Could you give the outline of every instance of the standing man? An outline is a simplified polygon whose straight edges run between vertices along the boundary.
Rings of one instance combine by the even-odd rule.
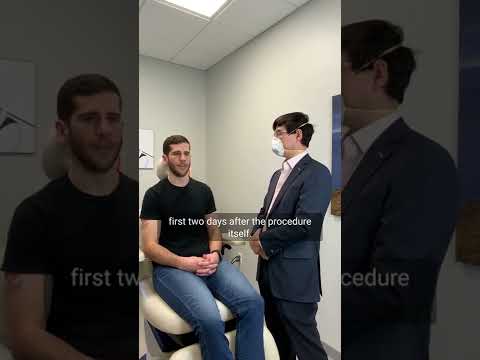
[[[457,208],[457,185],[455,165],[446,150],[436,143],[411,129],[404,121],[399,109],[415,65],[414,55],[411,49],[403,45],[403,33],[400,28],[382,20],[370,20],[342,27],[342,95],[345,107],[344,121],[349,130],[344,136],[342,168],[344,187],[342,194],[342,354],[344,359],[367,360],[429,360],[430,325],[433,301],[438,275],[455,225]]]
[[[66,175],[52,181],[39,191],[26,199],[17,207],[12,220],[2,269],[5,273],[6,316],[10,349],[16,359],[70,360],[117,359],[129,360],[138,356],[138,294],[135,279],[138,269],[137,250],[138,224],[137,220],[138,198],[138,183],[117,171],[117,163],[122,143],[122,104],[120,92],[112,81],[100,74],[79,75],[65,82],[58,93],[56,130],[58,139],[68,147],[70,162]],[[51,279],[51,298],[49,312],[47,308],[47,278]]]
[[[163,146],[163,159],[169,167],[168,176],[146,191],[141,210],[143,250],[146,256],[153,261],[153,280],[154,288],[163,300],[178,314],[190,324],[198,337],[203,360],[233,360],[233,356],[229,349],[228,341],[224,334],[225,328],[214,299],[216,298],[226,305],[237,318],[237,325],[235,349],[236,359],[257,360],[264,360],[263,329],[264,307],[263,300],[243,274],[228,261],[221,259],[222,240],[219,228],[215,222],[215,201],[210,188],[205,184],[190,177],[189,173],[191,162],[190,143],[183,135],[172,135],[165,140]]]
[[[265,315],[266,323],[276,342],[282,360],[305,360],[318,359],[327,360],[327,355],[321,342],[315,318],[321,293],[319,246],[322,224],[331,196],[331,174],[325,166],[311,158],[307,151],[308,146],[314,131],[307,115],[299,112],[295,112],[280,116],[273,123],[274,136],[272,142],[272,150],[276,155],[285,158],[281,170],[277,170],[273,175],[262,207],[257,217],[258,221],[265,221],[265,226],[257,225],[251,232],[250,245],[255,254],[259,255],[257,270],[257,279],[265,304]]]

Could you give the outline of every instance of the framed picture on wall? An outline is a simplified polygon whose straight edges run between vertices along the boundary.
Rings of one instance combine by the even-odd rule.
[[[139,169],[153,169],[154,163],[154,135],[153,130],[149,130],[139,129]]]
[[[332,185],[333,191],[331,203],[331,213],[337,216],[341,216],[341,185],[342,187],[341,178],[341,148],[342,114],[342,102],[341,95],[332,96]]]
[[[35,118],[35,77],[34,64],[30,62],[26,61],[0,60],[0,153],[12,154],[19,153],[17,154],[35,153],[35,148],[36,127]]]

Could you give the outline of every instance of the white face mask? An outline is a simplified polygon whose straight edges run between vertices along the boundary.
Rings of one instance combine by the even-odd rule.
[[[285,156],[284,155],[284,149],[282,141],[278,138],[274,136],[272,139],[272,152],[281,157]]]
[[[342,107],[344,119],[348,124],[351,120],[355,122],[355,119],[359,117],[372,116],[384,116],[398,109],[398,107],[386,108],[377,108],[351,107],[346,105],[342,97]],[[362,71],[367,68],[377,60],[403,46],[403,44],[401,43],[387,49],[381,53],[376,57],[366,63],[359,68],[358,72]]]
[[[285,151],[282,141],[278,138],[274,136],[273,135],[272,142],[272,149],[273,153],[281,157],[284,157]],[[297,129],[299,129],[305,125],[309,123],[307,122],[305,123],[304,123],[289,133],[287,134],[289,135],[293,134]]]

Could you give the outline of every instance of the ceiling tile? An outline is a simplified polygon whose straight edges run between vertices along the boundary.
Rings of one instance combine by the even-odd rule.
[[[296,9],[296,6],[286,0],[234,0],[231,4],[224,9],[214,20],[230,26],[237,31],[253,35],[257,35],[270,27]]]
[[[171,61],[176,63],[205,70],[219,61],[226,56],[240,47],[254,37],[253,35],[236,31],[230,26],[216,21],[211,23],[180,53]]]
[[[140,54],[154,57],[165,60],[170,60],[194,38],[208,22],[201,18],[181,11],[172,7],[157,2],[153,0],[146,0],[140,11],[139,28],[139,46]]]

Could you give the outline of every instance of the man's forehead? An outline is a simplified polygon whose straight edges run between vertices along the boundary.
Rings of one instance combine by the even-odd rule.
[[[91,95],[77,95],[73,97],[73,101],[77,109],[80,108],[90,108],[88,107],[96,108],[94,107],[101,108],[107,107],[110,108],[116,108],[119,112],[120,106],[120,100],[117,94],[110,92],[104,92]]]
[[[179,144],[171,144],[171,149],[172,151],[177,150],[188,150],[190,149],[190,145],[187,143],[181,143]]]

